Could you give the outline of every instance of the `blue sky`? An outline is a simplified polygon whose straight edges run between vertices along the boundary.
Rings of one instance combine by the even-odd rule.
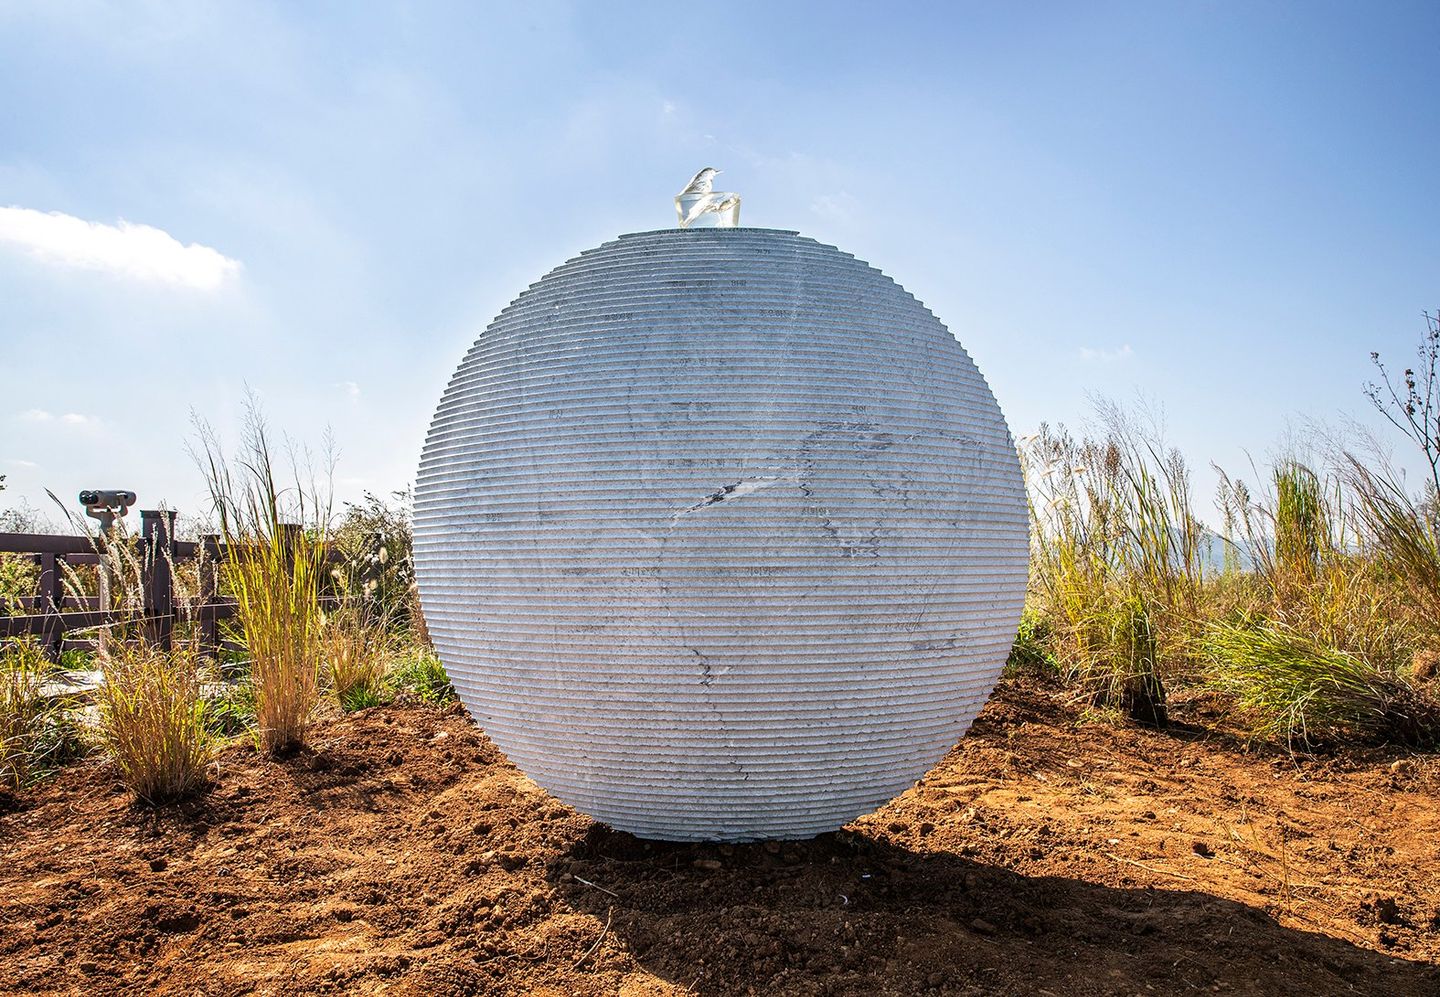
[[[465,348],[507,301],[557,263],[618,233],[672,226],[671,196],[700,165],[724,168],[723,186],[742,193],[745,224],[797,229],[875,263],[930,306],[976,358],[1017,432],[1084,419],[1092,393],[1162,406],[1169,439],[1198,464],[1197,498],[1209,507],[1212,460],[1246,472],[1304,418],[1373,420],[1361,391],[1371,349],[1402,361],[1440,300],[1440,7],[1432,3],[736,4],[0,3],[0,470],[10,481],[0,505],[93,486],[133,488],[143,504],[198,510],[204,487],[184,451],[191,409],[230,433],[248,383],[278,428],[315,443],[328,423],[342,451],[336,481],[343,498],[410,482],[433,406]]]

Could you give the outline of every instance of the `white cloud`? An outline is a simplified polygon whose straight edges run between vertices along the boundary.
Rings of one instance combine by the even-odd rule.
[[[6,464],[10,466],[18,467],[24,469],[33,469],[40,466],[37,462],[21,459],[7,459]]]
[[[358,399],[361,394],[361,389],[357,382],[353,381],[343,381],[334,383],[334,387],[341,389],[347,396],[353,400]]]
[[[67,426],[97,426],[100,421],[97,417],[74,412],[68,412],[58,417],[47,410],[33,408],[19,413],[14,417],[22,422],[37,424],[45,424],[52,423],[57,421]]]
[[[1109,350],[1080,347],[1079,354],[1081,361],[1105,364],[1125,360],[1133,356],[1132,347],[1127,343],[1117,349]]]
[[[20,207],[0,207],[0,243],[9,243],[46,262],[83,269],[103,271],[140,280],[175,284],[213,291],[238,273],[242,265],[212,248],[194,243],[185,246],[164,230],[121,220],[115,225],[87,221],[57,212],[48,213]]]

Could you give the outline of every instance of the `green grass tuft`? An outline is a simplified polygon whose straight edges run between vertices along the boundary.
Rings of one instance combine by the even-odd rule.
[[[1231,695],[1242,712],[1250,717],[1255,734],[1307,749],[1346,741],[1393,741],[1413,746],[1433,745],[1440,730],[1440,717],[1393,668],[1384,667],[1268,620],[1213,622],[1202,636],[1203,649],[1214,665],[1214,685]]]
[[[75,704],[67,698],[47,695],[46,685],[58,677],[58,669],[47,660],[41,647],[32,637],[6,643],[0,650],[0,788],[15,790],[24,788],[52,773],[63,762],[84,752]]]
[[[408,692],[422,701],[438,705],[448,704],[457,698],[455,691],[438,657],[430,649],[417,647],[401,658],[390,674],[389,681],[396,690]]]

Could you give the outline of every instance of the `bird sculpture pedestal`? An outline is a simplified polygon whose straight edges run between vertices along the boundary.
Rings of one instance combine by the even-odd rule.
[[[674,197],[680,228],[734,228],[739,226],[740,196],[733,193],[711,191],[698,193],[683,193]]]

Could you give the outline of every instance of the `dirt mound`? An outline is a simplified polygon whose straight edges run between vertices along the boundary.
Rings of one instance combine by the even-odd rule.
[[[135,809],[101,760],[87,762],[0,813],[0,953],[8,993],[401,994],[1071,994],[1169,992],[1437,994],[1440,986],[1440,762],[1377,752],[1301,762],[1194,727],[1204,704],[1179,704],[1171,733],[1086,724],[1050,689],[1005,684],[968,737],[923,782],[877,813],[813,842],[735,846],[651,844],[597,825],[552,799],[513,769],[458,710],[387,706],[321,724],[314,751],[275,763],[239,747],[224,754],[214,790],[181,808]]]

